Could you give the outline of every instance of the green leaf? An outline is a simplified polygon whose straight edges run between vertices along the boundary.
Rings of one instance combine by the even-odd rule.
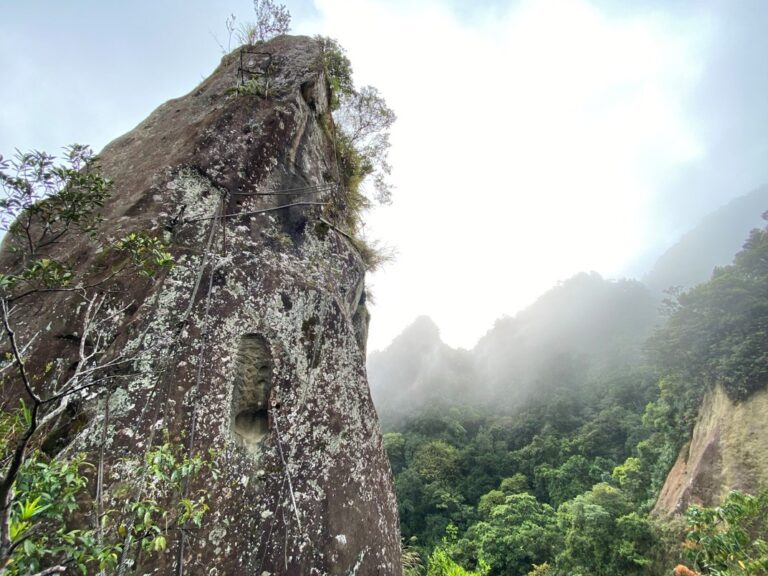
[[[166,549],[166,539],[163,535],[159,535],[154,539],[152,547],[154,551],[162,551]]]
[[[24,553],[28,556],[33,556],[36,551],[36,547],[34,542],[32,539],[28,539],[23,542],[23,547]]]

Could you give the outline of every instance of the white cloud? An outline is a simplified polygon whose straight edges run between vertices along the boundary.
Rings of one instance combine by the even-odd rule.
[[[314,25],[346,46],[359,83],[378,86],[400,117],[393,133],[392,157],[397,188],[394,205],[370,215],[368,233],[396,245],[399,259],[372,278],[375,295],[370,347],[382,347],[418,314],[429,313],[441,327],[444,339],[455,345],[471,346],[501,313],[514,313],[557,281],[582,270],[596,270],[607,275],[617,274],[648,242],[653,195],[668,171],[701,156],[704,146],[686,118],[686,98],[698,79],[697,54],[707,45],[706,20],[677,22],[652,14],[621,20],[612,19],[584,0],[527,0],[510,7],[501,17],[480,15],[466,25],[447,7],[436,2],[388,3],[375,0],[316,0],[321,19]]]
[[[610,17],[585,0],[523,0],[493,11],[482,2],[466,4],[464,17],[442,2],[426,0],[315,0],[317,19],[296,19],[295,32],[336,36],[348,50],[359,83],[377,85],[400,117],[393,133],[392,163],[397,187],[394,206],[370,214],[368,233],[396,246],[399,260],[372,277],[376,301],[371,328],[371,348],[382,347],[418,314],[431,314],[450,343],[471,346],[500,314],[515,312],[557,281],[579,271],[595,269],[607,275],[618,273],[648,242],[658,193],[673,171],[709,152],[688,118],[689,93],[698,81],[710,27],[705,13],[673,19],[661,12],[621,19]],[[221,33],[228,10],[237,10],[240,21],[249,17],[251,2],[237,0],[228,7],[206,0],[185,1],[183,26],[178,26],[180,0],[166,4],[142,0],[129,8],[106,3],[97,11],[89,3],[16,5],[0,27],[0,59],[7,69],[6,84],[0,92],[0,153],[33,147],[52,150],[76,140],[99,147],[132,126],[163,100],[187,92],[221,57],[209,32]]]

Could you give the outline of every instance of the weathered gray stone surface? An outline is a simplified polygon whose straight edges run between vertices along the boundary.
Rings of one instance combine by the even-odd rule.
[[[211,508],[201,529],[186,539],[183,556],[184,573],[213,575],[312,574],[400,574],[400,537],[393,485],[365,375],[364,263],[348,238],[319,221],[334,219],[346,209],[344,193],[338,187],[268,196],[260,193],[338,183],[333,144],[329,134],[328,90],[318,44],[307,37],[281,37],[258,49],[273,53],[268,97],[231,93],[238,82],[239,52],[225,57],[217,70],[190,94],[162,105],[132,131],[109,144],[100,155],[103,172],[116,183],[99,233],[116,239],[133,230],[165,231],[178,265],[154,280],[117,277],[122,301],[134,303],[113,319],[111,353],[145,351],[111,392],[107,428],[107,488],[130,477],[130,460],[140,460],[151,439],[159,441],[166,430],[172,440],[188,443],[194,428],[194,452],[214,450],[223,474],[218,480],[203,477],[189,491],[206,490]],[[78,321],[71,294],[52,292],[30,302],[28,318],[17,327],[24,337],[40,332],[36,345],[49,357],[72,358],[74,345],[61,335]],[[105,422],[102,398],[74,398],[62,427],[67,451],[98,451]],[[85,239],[55,248],[78,258],[79,273],[98,277],[101,256]],[[139,573],[178,574],[177,540],[159,560],[140,560]],[[263,57],[244,55],[256,68]],[[220,217],[275,208],[270,212]]]

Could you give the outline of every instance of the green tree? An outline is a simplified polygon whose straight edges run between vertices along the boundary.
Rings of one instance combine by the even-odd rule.
[[[331,90],[331,107],[335,128],[334,135],[339,165],[352,201],[364,207],[372,200],[384,204],[391,202],[392,184],[388,181],[392,170],[388,160],[390,145],[390,130],[396,119],[395,114],[375,87],[371,86],[355,87],[350,63],[343,49],[335,40],[328,38],[319,38],[322,49],[323,64]],[[359,192],[360,187],[368,178],[373,183],[373,192],[367,196]]]
[[[589,490],[600,478],[602,470],[591,463],[584,457],[580,455],[572,455],[560,467],[554,468],[546,463],[535,469],[536,480],[544,486],[550,502],[553,506],[558,506],[567,500]]]
[[[371,86],[365,86],[341,98],[339,109],[333,114],[344,140],[343,149],[352,149],[357,153],[356,159],[348,154],[342,160],[355,164],[356,177],[362,180],[370,177],[374,190],[372,197],[379,203],[387,204],[391,202],[392,186],[389,181],[392,170],[387,157],[390,147],[390,130],[396,119],[395,113],[389,108],[377,89]]]
[[[7,351],[0,368],[3,399],[0,414],[0,570],[10,575],[63,573],[71,563],[84,572],[96,568],[103,570],[115,564],[123,536],[113,533],[110,541],[104,524],[110,515],[102,509],[101,461],[98,466],[97,497],[95,502],[86,495],[85,461],[79,455],[63,461],[42,452],[41,434],[51,432],[74,398],[86,393],[97,396],[110,388],[110,371],[137,358],[108,348],[114,337],[113,318],[127,308],[116,277],[134,274],[150,277],[174,263],[162,240],[142,230],[115,241],[98,236],[99,210],[110,193],[111,182],[100,175],[97,160],[88,147],[75,145],[68,148],[63,164],[44,152],[19,153],[11,160],[0,159],[0,224],[8,231],[4,243],[6,268],[0,274],[0,318],[2,322],[1,346]],[[180,460],[162,448],[152,448],[146,473],[165,483],[153,499],[127,503],[126,513],[141,515],[132,525],[141,532],[134,535],[144,548],[164,549],[165,532],[177,523],[198,523],[205,508],[204,500],[185,498],[163,501],[163,491],[179,479],[196,474],[203,462],[185,457]],[[46,357],[47,349],[33,346],[35,336],[25,341],[16,331],[28,310],[24,305],[36,296],[48,292],[67,292],[81,324],[70,327],[80,343],[71,364]],[[75,272],[76,258],[56,248],[63,242],[81,241],[102,252],[111,270],[88,271],[79,276]],[[88,529],[71,526],[85,523],[84,518],[93,518],[95,527]],[[169,474],[176,476],[172,482],[164,477]]]
[[[526,574],[537,563],[542,563],[553,557],[561,542],[554,509],[548,505],[540,503],[532,495],[525,493],[507,495],[503,502],[492,508],[486,520],[474,524],[467,532],[464,538],[464,547],[470,550],[469,554],[476,554],[476,559],[490,566],[492,575],[511,575]]]
[[[428,559],[428,564],[427,576],[486,576],[490,573],[490,568],[484,561],[476,562],[477,566],[475,571],[468,570],[461,566],[455,559],[456,555],[461,555],[461,543],[458,539],[458,529],[454,524],[449,524],[445,530],[445,534],[442,539],[440,544],[434,548]]]
[[[428,562],[427,576],[484,576],[488,573],[487,570],[481,569],[477,571],[470,571],[463,568],[452,560],[450,556],[444,548],[436,547],[429,557]]]
[[[743,399],[756,390],[763,387],[768,378],[768,351],[765,346],[768,334],[768,229],[752,231],[741,252],[737,254],[732,265],[716,269],[711,279],[679,296],[678,306],[666,323],[651,339],[649,349],[660,367],[689,385],[705,388],[721,383],[733,399]]]
[[[616,466],[612,472],[612,477],[624,493],[635,502],[643,502],[647,494],[647,488],[650,483],[648,475],[644,469],[643,464],[639,458],[635,457],[629,457],[623,464]]]
[[[652,524],[633,510],[632,502],[617,488],[602,483],[594,486],[592,490],[565,503],[558,510],[557,515],[559,524],[564,534],[564,548],[557,558],[557,566],[571,574],[602,576],[612,576],[616,574],[644,574],[647,566],[651,563],[650,555],[657,538]]]
[[[513,494],[523,492],[527,492],[530,490],[528,480],[522,473],[517,473],[512,476],[502,479],[499,488],[504,494]]]
[[[456,479],[458,475],[459,452],[455,447],[442,440],[436,440],[422,444],[413,455],[412,466],[425,482],[440,482],[449,483]]]
[[[397,474],[405,468],[406,464],[406,441],[403,434],[395,432],[388,432],[383,435],[383,439],[384,447],[387,453],[393,473]]]

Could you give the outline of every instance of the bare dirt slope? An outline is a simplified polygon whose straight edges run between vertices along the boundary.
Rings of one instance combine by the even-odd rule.
[[[764,389],[754,394],[746,401],[735,403],[729,399],[723,388],[718,386],[706,396],[700,410],[690,443],[682,449],[661,491],[654,509],[656,514],[669,515],[681,512],[690,504],[717,505],[733,488],[753,493],[768,485],[768,390]]]

